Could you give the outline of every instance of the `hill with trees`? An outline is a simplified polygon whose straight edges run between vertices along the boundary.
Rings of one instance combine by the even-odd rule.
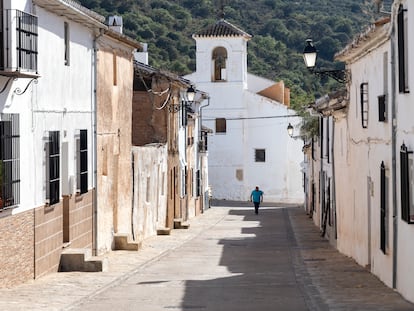
[[[318,67],[330,69],[339,68],[344,65],[332,62],[334,54],[340,50],[358,33],[375,18],[375,0],[236,0],[232,1],[194,0],[78,0],[82,5],[107,17],[111,15],[119,15],[123,16],[125,34],[139,41],[148,43],[150,65],[182,75],[195,71],[195,42],[191,36],[201,29],[216,22],[224,11],[225,19],[253,36],[248,49],[248,64],[249,72],[277,81],[282,79],[291,89],[293,107],[299,107],[311,98],[338,87],[332,79],[319,79],[307,72],[303,62],[302,53],[306,39],[312,38],[318,50]],[[392,1],[385,1],[384,5],[389,7]]]

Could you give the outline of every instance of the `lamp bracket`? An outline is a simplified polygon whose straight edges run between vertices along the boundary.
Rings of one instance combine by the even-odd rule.
[[[349,80],[350,73],[349,70],[344,69],[342,70],[318,70],[313,68],[309,70],[311,71],[310,72],[320,77],[327,76],[328,76],[340,83],[347,83]]]
[[[175,113],[179,111],[180,111],[181,105],[182,104],[170,104],[168,107],[168,111],[171,113]]]

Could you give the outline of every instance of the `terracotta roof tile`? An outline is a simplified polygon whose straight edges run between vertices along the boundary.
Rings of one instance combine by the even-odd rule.
[[[213,37],[211,36],[220,37],[237,37],[242,36],[250,39],[251,37],[252,36],[242,30],[223,19],[220,20],[216,22],[217,23],[204,29],[195,34],[194,33],[194,37]]]

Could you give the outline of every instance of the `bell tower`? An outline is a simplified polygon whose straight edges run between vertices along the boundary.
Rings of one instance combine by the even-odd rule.
[[[196,42],[196,71],[197,81],[205,83],[209,82],[216,83],[247,83],[247,42],[251,39],[250,35],[227,21],[223,17],[214,24],[205,28],[192,36]],[[220,0],[221,9],[219,9],[221,16],[224,16],[224,2]]]

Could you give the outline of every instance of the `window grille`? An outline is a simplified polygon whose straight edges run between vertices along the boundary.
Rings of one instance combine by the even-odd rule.
[[[87,134],[87,130],[80,130],[80,142],[79,157],[80,163],[79,172],[79,177],[80,193],[82,194],[88,192],[88,151]]]
[[[397,29],[398,35],[397,33],[398,53],[398,60],[399,92],[402,93],[409,93],[408,84],[408,64],[407,41],[407,23],[406,16],[405,12],[408,11],[400,4],[397,17]]]
[[[201,174],[200,170],[197,170],[196,173],[196,195],[198,198],[201,194]]]
[[[326,118],[326,151],[327,163],[330,163],[330,122],[329,124],[330,119],[328,118]]]
[[[368,94],[368,83],[362,83],[360,86],[360,96],[361,112],[361,116],[362,128],[367,128],[368,126],[368,105],[369,101]]]
[[[386,194],[386,171],[384,162],[382,162],[380,168],[380,248],[385,255],[386,251],[386,240],[387,236],[386,231],[387,225]]]
[[[321,116],[319,119],[320,133],[320,158],[323,159],[323,150],[324,134],[324,120]]]
[[[49,178],[48,182],[49,186],[49,204],[52,205],[58,203],[60,200],[60,139],[59,135],[60,135],[59,131],[50,131],[49,134],[49,153],[48,158],[49,168],[49,172],[48,176]]]
[[[378,96],[378,104],[379,118],[379,122],[386,122],[386,95],[380,95],[382,96]]]
[[[17,10],[5,10],[0,28],[2,51],[1,53],[0,64],[2,70],[9,70],[16,71],[25,70],[37,72],[38,40],[38,19],[36,16]]]
[[[400,168],[401,190],[401,218],[408,223],[414,223],[414,210],[411,205],[412,205],[412,193],[411,189],[412,189],[411,185],[412,181],[412,173],[409,171],[412,171],[412,159],[410,159],[410,155],[412,155],[413,151],[408,151],[408,149],[404,143],[403,143],[400,150]]]
[[[19,115],[15,114],[2,114],[0,124],[0,210],[6,208],[14,206],[20,203],[20,146],[19,123]]]

